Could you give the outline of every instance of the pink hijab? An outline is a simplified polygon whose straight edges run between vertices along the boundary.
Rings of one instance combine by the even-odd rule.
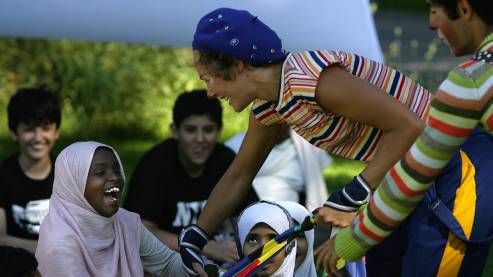
[[[55,168],[55,176],[49,211],[41,226],[36,255],[39,265],[38,269],[43,277],[60,276],[143,276],[143,269],[139,253],[141,224],[139,216],[120,208],[116,214],[109,218],[99,215],[84,197],[84,193],[90,165],[95,151],[98,147],[108,147],[114,152],[123,171],[122,165],[118,154],[109,146],[95,142],[77,142],[64,149],[56,159]]]

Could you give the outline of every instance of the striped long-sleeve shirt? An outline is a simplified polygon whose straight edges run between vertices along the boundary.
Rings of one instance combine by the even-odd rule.
[[[312,144],[333,154],[351,159],[365,161],[371,160],[382,137],[382,131],[372,126],[366,125],[327,111],[318,105],[315,94],[320,74],[328,66],[337,65],[353,75],[364,80],[379,88],[405,105],[420,117],[424,118],[428,109],[430,101],[429,92],[411,79],[395,70],[384,65],[351,53],[336,51],[309,51],[289,54],[282,68],[280,88],[277,102],[270,102],[262,100],[255,101],[252,110],[254,115],[258,121],[265,125],[269,125],[282,122],[291,126],[293,130]]]
[[[475,128],[479,128],[493,136],[493,34],[489,34],[483,42],[474,57],[450,71],[447,78],[440,86],[436,95],[431,104],[431,108],[425,130],[410,149],[403,159],[394,166],[386,175],[383,182],[375,192],[368,206],[356,217],[351,226],[341,231],[336,238],[336,252],[342,258],[349,261],[355,260],[363,256],[367,249],[381,241],[393,231],[417,205],[440,172]]]

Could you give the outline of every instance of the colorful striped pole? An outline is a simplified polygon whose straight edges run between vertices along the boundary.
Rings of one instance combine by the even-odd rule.
[[[312,229],[315,225],[315,215],[309,217],[308,215],[301,224],[290,228],[251,253],[241,260],[224,274],[223,277],[244,277],[251,276],[260,270],[274,257],[302,232]]]

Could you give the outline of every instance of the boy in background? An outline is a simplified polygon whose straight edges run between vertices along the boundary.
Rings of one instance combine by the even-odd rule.
[[[51,194],[54,177],[54,160],[50,154],[53,147],[59,136],[59,129],[61,121],[61,113],[59,103],[54,94],[49,90],[42,88],[24,88],[17,91],[10,100],[8,106],[8,124],[12,138],[16,141],[18,148],[16,152],[0,162],[0,245],[6,245],[23,248],[34,253],[36,248],[40,224],[48,210],[48,202]]]
[[[235,153],[227,147],[218,142],[222,128],[222,108],[218,99],[209,99],[205,90],[196,90],[189,92],[185,92],[179,95],[173,108],[173,121],[170,126],[173,137],[165,140],[156,145],[142,156],[132,175],[125,205],[126,209],[140,214],[143,222],[149,230],[165,244],[172,249],[179,250],[178,241],[178,235],[185,226],[195,223],[216,183],[226,170],[235,157]],[[232,236],[228,236],[226,232],[221,232],[222,236],[216,236],[216,240],[212,240],[206,245],[202,254],[215,261],[222,263],[233,263],[237,258],[236,245]],[[257,200],[256,194],[251,188],[249,198],[245,205]]]

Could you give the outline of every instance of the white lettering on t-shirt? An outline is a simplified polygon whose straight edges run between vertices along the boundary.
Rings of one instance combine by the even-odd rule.
[[[32,234],[39,234],[40,225],[47,214],[49,209],[49,199],[44,199],[42,200],[36,200],[28,202],[25,207],[13,204],[12,207],[13,218],[18,225],[29,233]]]
[[[175,218],[172,224],[173,227],[183,227],[192,224],[196,223],[201,212],[207,200],[201,200],[203,201],[183,202],[177,202],[176,207],[177,209]]]

